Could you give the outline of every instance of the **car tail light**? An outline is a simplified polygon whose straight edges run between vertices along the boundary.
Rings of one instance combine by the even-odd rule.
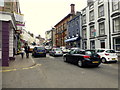
[[[82,56],[85,58],[90,58],[90,56]]]
[[[100,58],[100,55],[97,56]]]
[[[110,54],[105,54],[107,56]]]

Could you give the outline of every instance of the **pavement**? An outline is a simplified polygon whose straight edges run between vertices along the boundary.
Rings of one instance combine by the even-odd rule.
[[[7,71],[12,71],[18,69],[26,68],[31,67],[36,65],[35,61],[33,60],[31,55],[30,53],[29,58],[26,58],[25,54],[23,60],[21,56],[22,55],[17,55],[15,56],[15,60],[13,60],[9,62],[9,66],[7,67],[2,67],[2,72]],[[0,70],[0,72],[1,72],[1,71]]]

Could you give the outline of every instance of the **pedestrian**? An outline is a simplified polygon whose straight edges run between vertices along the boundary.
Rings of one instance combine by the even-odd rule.
[[[27,58],[29,58],[29,52],[30,48],[26,42],[24,48],[25,49],[26,57]]]
[[[25,51],[24,53],[24,48],[21,48],[21,56],[23,60],[24,55]]]

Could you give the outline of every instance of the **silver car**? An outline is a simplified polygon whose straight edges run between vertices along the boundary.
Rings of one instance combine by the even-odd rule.
[[[63,54],[62,50],[59,48],[53,48],[49,53],[49,55],[56,56],[62,56]]]

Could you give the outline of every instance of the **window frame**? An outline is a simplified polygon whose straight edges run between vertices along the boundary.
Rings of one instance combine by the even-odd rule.
[[[113,22],[113,33],[117,33],[120,32],[120,23],[119,19],[120,21],[120,17],[117,17],[112,20]],[[118,20],[118,24],[119,22],[118,27],[118,30],[115,29],[115,20]]]
[[[105,35],[105,22],[103,21],[104,22],[99,22],[99,26],[98,24],[99,28],[99,35],[102,36],[100,35]],[[102,24],[104,24],[104,34],[101,34],[100,24],[104,23]]]
[[[98,18],[103,17],[105,15],[104,8],[104,4],[103,4],[99,6],[98,7]],[[103,8],[100,12],[100,10],[103,6]],[[102,14],[101,15],[101,13],[102,13]]]

